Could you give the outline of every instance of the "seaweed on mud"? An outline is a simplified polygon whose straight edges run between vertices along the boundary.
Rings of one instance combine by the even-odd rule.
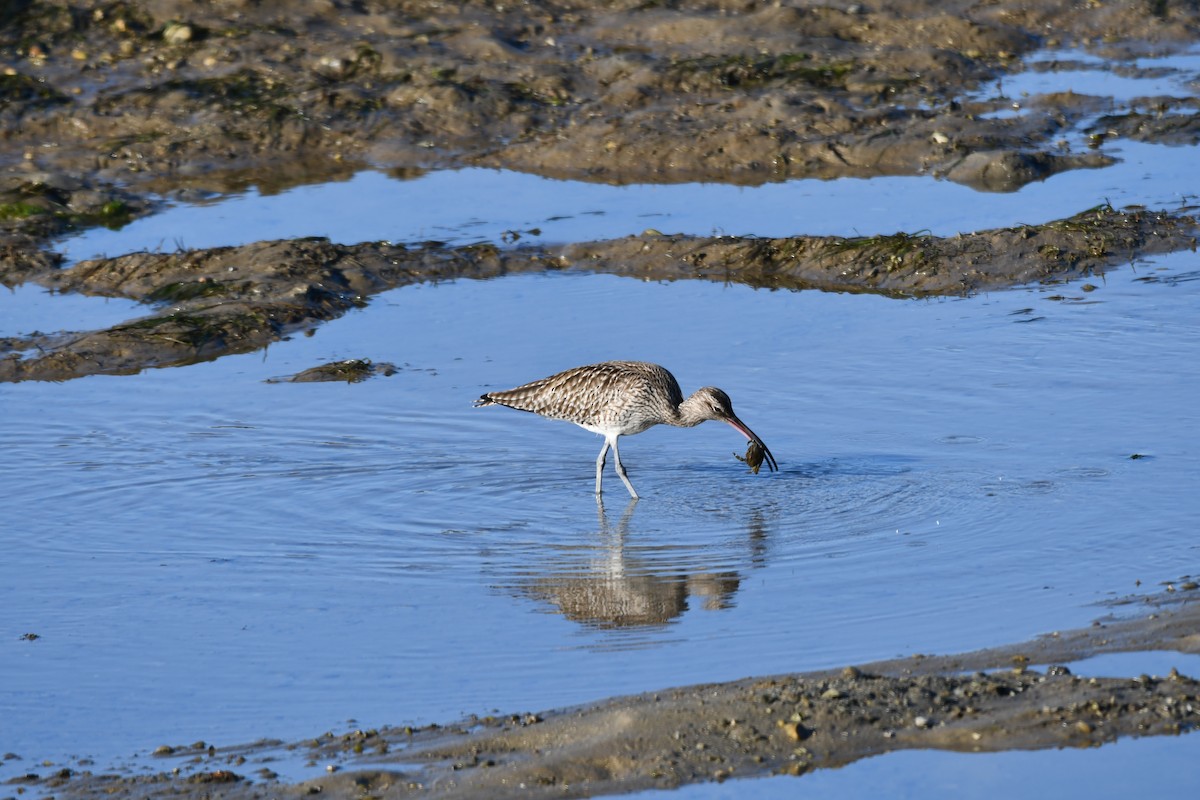
[[[1071,217],[1061,220],[1057,220],[1046,223],[1040,227],[1050,230],[1065,231],[1083,231],[1088,232],[1093,231],[1110,220],[1112,215],[1117,213],[1111,204],[1107,201],[1080,212]]]
[[[226,342],[276,327],[265,314],[255,311],[242,313],[218,315],[194,314],[179,312],[147,318],[115,326],[109,330],[114,333],[123,333],[138,338],[142,337],[155,338],[197,350],[215,342]]]
[[[24,219],[35,215],[48,213],[50,211],[43,206],[23,201],[18,201],[10,203],[0,204],[0,221],[16,219]]]
[[[361,77],[379,75],[382,66],[383,58],[381,53],[366,43],[359,43],[356,47],[353,57],[345,60],[337,74],[343,80]]]
[[[830,245],[834,252],[850,252],[868,249],[875,249],[894,257],[902,256],[919,248],[927,247],[932,243],[933,235],[928,229],[913,233],[899,232],[894,234],[865,237],[855,237],[838,240]]]
[[[93,107],[101,113],[108,113],[117,109],[156,103],[164,97],[174,93],[180,94],[198,106],[210,106],[232,115],[253,114],[268,121],[280,121],[287,118],[301,116],[300,112],[282,101],[290,94],[285,82],[246,68],[224,76],[174,78],[159,84],[123,91],[101,93]]]
[[[464,252],[473,256],[481,258],[493,258],[498,256],[500,252],[499,248],[491,243],[484,242],[480,243],[474,243],[463,246],[459,249]]]
[[[10,28],[21,33],[16,43],[19,49],[27,51],[35,43],[57,43],[80,40],[89,29],[100,28],[114,34],[130,34],[144,32],[154,23],[149,13],[133,3],[121,0],[100,4],[95,8],[87,8],[77,4],[65,4],[35,0],[8,0],[0,3],[0,30]]]
[[[831,251],[838,254],[858,253],[866,265],[885,267],[889,272],[902,266],[917,266],[929,263],[931,253],[936,254],[934,246],[936,239],[928,229],[913,233],[899,232],[895,234],[842,239],[832,242],[829,246]]]
[[[302,371],[289,377],[267,379],[267,383],[337,382],[357,383],[378,375],[387,377],[395,374],[396,368],[393,364],[384,362],[376,364],[369,359],[350,359],[320,365]]]
[[[755,87],[775,82],[784,83],[801,83],[818,88],[845,88],[846,79],[856,66],[852,61],[817,62],[809,53],[784,53],[756,58],[743,55],[721,56],[703,56],[679,60],[671,64],[670,71],[678,80],[693,76],[708,78],[720,86],[730,89]]]
[[[1066,219],[1053,221],[1040,226],[1041,230],[1084,235],[1084,241],[1065,257],[1072,264],[1085,257],[1102,258],[1108,257],[1119,244],[1134,245],[1135,239],[1127,236],[1123,243],[1120,236],[1124,221],[1119,219],[1114,226],[1114,218],[1120,214],[1106,201]],[[1061,261],[1064,257],[1062,248],[1052,243],[1038,247],[1039,254],[1051,261]],[[1140,210],[1121,214],[1135,224],[1140,221]]]
[[[186,92],[197,99],[215,102],[223,107],[238,110],[268,108],[275,106],[275,101],[285,95],[285,87],[283,83],[261,75],[249,69],[244,69],[226,76],[206,78],[183,79],[167,81],[163,88],[170,90],[178,89]]]
[[[155,289],[146,296],[147,302],[161,302],[178,303],[200,298],[226,294],[230,289],[229,285],[223,282],[203,278],[196,281],[186,281],[170,283]]]
[[[80,213],[74,213],[68,216],[68,221],[73,225],[83,227],[94,225],[99,225],[114,230],[119,229],[131,221],[136,212],[128,203],[120,199],[113,199],[105,202],[92,211]]]
[[[133,145],[151,143],[168,135],[162,131],[154,131],[152,132],[141,132],[134,134],[126,135],[104,141],[100,143],[97,149],[101,154],[114,154]]]
[[[511,98],[517,101],[552,107],[560,107],[568,104],[568,98],[563,96],[559,93],[550,93],[530,84],[518,82],[506,82],[501,85]]]
[[[99,225],[115,229],[127,224],[137,211],[123,199],[111,197],[96,205],[82,209],[71,207],[72,193],[41,182],[28,182],[7,191],[0,191],[0,222],[12,222],[24,233],[42,237],[55,235],[71,228],[88,227]]]
[[[0,110],[12,104],[25,104],[31,107],[47,106],[65,104],[71,102],[66,95],[44,82],[23,74],[0,74]]]
[[[65,35],[75,34],[82,23],[81,14],[75,13],[68,7],[52,3],[38,1],[24,2],[10,0],[0,4],[0,9],[3,13],[0,17],[0,30],[11,29],[21,32],[16,46],[21,50],[26,50],[40,39],[49,39],[53,40]]]

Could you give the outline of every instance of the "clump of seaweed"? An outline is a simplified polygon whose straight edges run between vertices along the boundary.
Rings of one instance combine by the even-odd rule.
[[[267,379],[267,383],[284,383],[344,381],[348,383],[356,383],[378,375],[386,377],[395,374],[396,368],[392,363],[382,362],[377,364],[367,359],[350,359],[316,366],[287,377]]]

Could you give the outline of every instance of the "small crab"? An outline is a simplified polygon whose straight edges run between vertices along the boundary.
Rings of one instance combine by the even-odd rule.
[[[748,465],[754,474],[758,474],[760,468],[764,461],[768,457],[768,453],[760,443],[754,440],[750,440],[744,457],[735,453],[735,458]],[[772,471],[777,469],[772,458],[769,466]]]

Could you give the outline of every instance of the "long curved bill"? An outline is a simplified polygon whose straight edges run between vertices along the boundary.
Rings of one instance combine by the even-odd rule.
[[[728,423],[736,429],[752,442],[760,448],[765,456],[770,471],[778,471],[777,462],[763,441],[747,426],[739,419],[735,416],[731,416],[724,419]]]

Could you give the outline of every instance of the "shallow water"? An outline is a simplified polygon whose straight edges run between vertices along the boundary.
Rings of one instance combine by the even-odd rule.
[[[1160,678],[1168,677],[1172,670],[1187,676],[1200,676],[1200,654],[1184,653],[1169,651],[1154,650],[1129,652],[1107,653],[1069,662],[1066,666],[1075,674],[1094,677],[1130,677],[1144,675]],[[1034,669],[1041,671],[1043,667],[1035,665]]]
[[[1115,107],[1126,106],[1142,98],[1167,97],[1187,98],[1195,96],[1200,80],[1200,52],[1187,52],[1164,57],[1131,59],[1127,65],[1127,74],[1114,74],[1112,63],[1080,51],[1046,51],[1027,61],[1028,70],[987,84],[978,92],[979,97],[1007,97],[1019,100],[1034,96],[1068,92],[1111,99]]]
[[[1191,149],[1124,141],[1107,144],[1102,150],[1121,160],[1109,168],[1068,171],[1007,194],[982,194],[962,185],[926,176],[794,181],[751,187],[710,184],[613,186],[554,180],[502,170],[469,169],[435,172],[409,181],[365,171],[344,182],[302,187],[265,197],[253,191],[218,204],[180,204],[114,232],[100,227],[64,241],[59,249],[72,261],[138,250],[157,251],[220,246],[299,236],[324,236],[341,243],[382,240],[409,243],[433,239],[457,245],[480,241],[500,243],[513,231],[522,234],[519,243],[555,243],[615,238],[655,230],[696,235],[868,235],[923,231],[942,236],[997,227],[1051,222],[1106,202],[1118,207],[1136,204],[1169,209],[1194,202],[1200,194],[1200,164]]]
[[[5,749],[52,759],[70,754],[115,758],[161,744],[294,737],[342,725],[442,721],[475,712],[533,710],[673,685],[846,664],[915,653],[962,651],[1085,624],[1103,612],[1095,603],[1195,571],[1200,375],[1188,367],[1200,358],[1200,257],[1186,252],[1115,273],[1089,293],[1074,285],[957,300],[902,302],[868,296],[760,291],[695,282],[663,285],[602,276],[534,276],[405,288],[377,297],[369,307],[261,353],[133,376],[0,386],[8,453],[0,469],[7,492],[9,556],[0,567],[0,600],[11,618],[0,698],[8,722]],[[480,392],[614,355],[668,364],[685,387],[720,384],[780,461],[781,473],[752,475],[732,457],[744,443],[728,428],[656,429],[623,441],[623,456],[644,499],[632,507],[610,472],[603,515],[590,492],[599,439],[574,427],[502,409],[469,407]],[[349,357],[395,362],[398,374],[356,385],[264,383],[321,361]]]
[[[1079,122],[1073,131],[1066,131],[1061,141],[1077,149],[1096,146],[1096,142],[1081,133],[1106,113],[1122,113],[1126,109],[1156,110],[1163,98],[1186,100],[1195,98],[1200,87],[1200,52],[1190,51],[1164,57],[1132,59],[1116,71],[1112,63],[1077,50],[1043,52],[1026,61],[1027,70],[986,83],[968,96],[977,101],[1002,102],[1001,108],[984,116],[1003,118],[1025,114],[1045,96],[1070,93],[1106,99],[1105,106]],[[1187,104],[1166,113],[1190,113]]]
[[[868,759],[843,769],[814,771],[801,776],[693,785],[670,791],[652,791],[626,795],[637,800],[725,800],[729,798],[753,797],[768,800],[797,797],[844,800],[894,798],[965,800],[1004,797],[1184,797],[1192,795],[1200,777],[1200,760],[1196,759],[1196,743],[1188,736],[1165,739],[1129,739],[1097,748],[970,754],[935,751],[902,751]]]
[[[148,313],[147,307],[130,299],[95,297],[69,293],[56,293],[35,284],[26,283],[13,288],[0,287],[0,336],[13,336],[66,331],[81,331],[105,328]]]

